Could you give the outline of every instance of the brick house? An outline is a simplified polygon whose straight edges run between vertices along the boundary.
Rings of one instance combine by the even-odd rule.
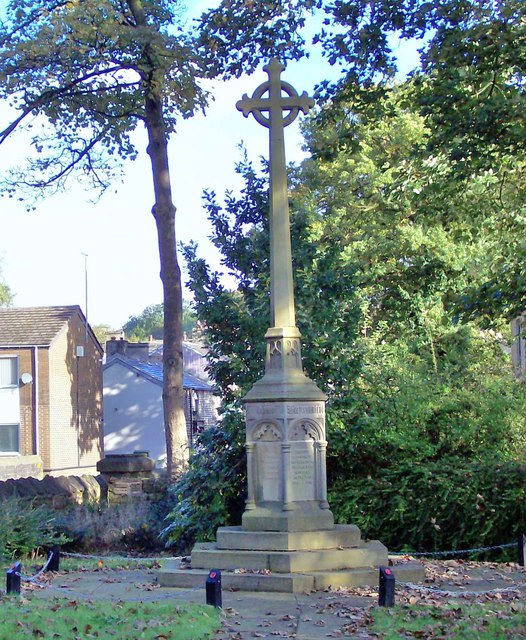
[[[102,405],[102,349],[79,306],[62,306],[58,307],[0,308],[0,479],[32,476],[96,474],[96,462],[103,457]]]

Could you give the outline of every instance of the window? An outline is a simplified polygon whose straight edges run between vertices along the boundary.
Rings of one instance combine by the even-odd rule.
[[[5,454],[18,454],[20,450],[20,406],[18,376],[18,357],[14,356],[8,357],[0,357],[0,455]]]
[[[18,386],[18,357],[6,357],[4,358],[0,358],[0,388],[13,387]]]
[[[0,424],[0,453],[19,453],[19,424]]]

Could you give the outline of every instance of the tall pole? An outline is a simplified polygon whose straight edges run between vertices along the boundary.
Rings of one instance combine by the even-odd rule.
[[[87,347],[88,337],[88,273],[87,264],[88,254],[83,252],[80,254],[84,256],[85,285],[85,347]]]

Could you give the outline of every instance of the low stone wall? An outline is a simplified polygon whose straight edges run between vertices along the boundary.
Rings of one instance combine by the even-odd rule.
[[[39,504],[46,504],[56,509],[63,509],[69,506],[81,504],[97,504],[107,499],[107,483],[102,476],[91,476],[87,475],[77,476],[63,476],[55,477],[47,475],[42,479],[31,477],[12,479],[0,482],[0,499],[11,497],[18,497]]]
[[[155,461],[142,453],[126,455],[111,455],[96,463],[100,475],[64,476],[55,477],[48,475],[41,479],[34,477],[27,477],[0,481],[0,500],[10,497],[17,497],[39,504],[46,504],[55,509],[63,509],[82,504],[111,504],[128,500],[152,499],[158,496],[162,490],[162,480],[155,470]]]

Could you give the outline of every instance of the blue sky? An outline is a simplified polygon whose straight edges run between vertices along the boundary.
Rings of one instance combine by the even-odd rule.
[[[140,152],[138,160],[125,164],[124,183],[115,185],[117,192],[108,193],[97,203],[90,202],[91,193],[76,188],[49,198],[40,204],[35,212],[27,213],[23,205],[12,200],[0,199],[0,272],[14,294],[14,306],[80,305],[85,311],[85,263],[88,275],[88,319],[92,325],[106,324],[119,329],[131,315],[139,315],[146,306],[162,302],[156,229],[152,214],[153,194],[144,132],[138,128],[135,138]],[[179,241],[196,240],[201,253],[219,270],[219,258],[208,239],[210,228],[202,203],[202,189],[213,189],[220,195],[227,189],[236,189],[239,183],[233,167],[240,157],[238,144],[244,142],[252,159],[268,155],[268,131],[236,110],[235,103],[245,92],[250,95],[267,77],[261,67],[253,76],[209,85],[215,98],[206,114],[181,122],[170,142],[170,158],[174,198],[177,209],[176,230]],[[282,76],[300,92],[305,90],[311,95],[315,84],[329,75],[335,78],[335,70],[322,60],[314,58],[289,65]],[[303,157],[298,119],[286,132],[287,161],[298,161]],[[11,142],[0,147],[0,170],[6,167],[11,159],[24,154],[23,140],[14,138]],[[192,3],[192,11],[198,12],[208,4],[207,0]],[[415,60],[414,49],[406,49],[405,57],[409,65]]]

